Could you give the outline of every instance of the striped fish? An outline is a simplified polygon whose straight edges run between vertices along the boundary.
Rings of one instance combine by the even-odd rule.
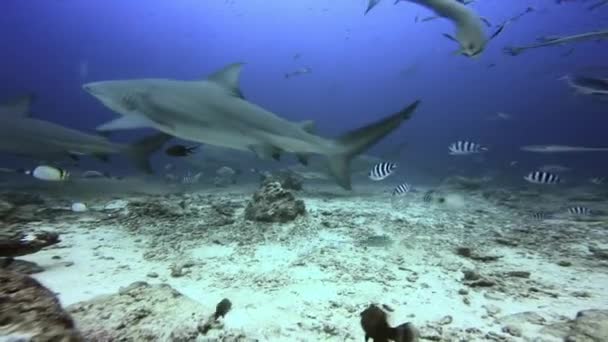
[[[533,219],[537,221],[541,221],[545,220],[550,216],[545,212],[535,212],[531,215]]]
[[[606,179],[603,177],[595,177],[590,179],[590,182],[596,185],[601,185],[605,184]]]
[[[562,182],[559,176],[556,175],[551,173],[540,171],[533,171],[523,178],[527,181],[531,183],[538,184],[558,184]]]
[[[378,181],[382,180],[388,177],[394,172],[397,167],[397,164],[389,162],[382,162],[373,166],[369,173],[369,177],[371,180]]]
[[[450,155],[466,155],[480,153],[483,151],[487,151],[487,148],[483,147],[479,144],[473,142],[467,141],[458,141],[453,143],[448,147]]]
[[[199,182],[202,175],[202,172],[201,172],[194,174],[192,174],[189,170],[186,175],[181,179],[181,183],[184,184],[195,184]]]
[[[403,184],[398,185],[393,191],[392,195],[401,195],[407,193],[408,193],[412,190],[411,186],[407,183],[403,183]]]
[[[568,213],[570,213],[572,215],[583,216],[587,216],[592,214],[592,212],[589,208],[580,206],[574,206],[576,207],[572,207],[568,208]]]
[[[423,201],[429,203],[427,202],[431,202],[433,200],[433,196],[435,191],[434,190],[430,190],[426,192],[425,193],[423,197]]]

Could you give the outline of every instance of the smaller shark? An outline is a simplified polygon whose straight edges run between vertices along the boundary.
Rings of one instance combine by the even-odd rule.
[[[26,94],[0,104],[0,152],[5,152],[13,155],[37,158],[43,158],[60,159],[67,156],[75,158],[79,155],[90,155],[106,161],[108,154],[125,154],[134,162],[137,168],[147,173],[153,173],[148,158],[152,153],[161,148],[163,144],[172,138],[169,134],[160,133],[146,137],[131,145],[125,145],[114,143],[101,136],[86,133],[58,125],[54,123],[30,117],[30,106],[34,97]]]
[[[455,35],[444,34],[445,37],[458,43],[460,47],[456,52],[467,57],[475,57],[482,53],[490,39],[487,38],[483,29],[482,21],[479,16],[470,9],[462,2],[451,0],[409,0],[433,11],[439,16],[450,19],[455,26],[456,30]]]
[[[608,29],[604,29],[602,30],[594,31],[566,36],[557,36],[543,37],[540,42],[533,44],[521,46],[508,46],[503,49],[503,52],[512,56],[516,56],[527,50],[551,46],[560,46],[572,43],[594,40],[597,41],[608,39]]]
[[[279,158],[282,152],[294,153],[304,165],[312,153],[326,156],[330,172],[338,184],[345,189],[351,190],[350,164],[351,160],[388,135],[413,115],[420,102],[416,100],[394,114],[348,133],[336,139],[328,139],[315,134],[313,121],[291,122],[245,99],[238,84],[243,63],[233,63],[203,79],[188,81],[165,79],[145,79],[102,81],[84,84],[83,89],[122,117],[101,125],[97,130],[104,131],[150,127],[182,139],[245,151],[252,151],[262,159]]]
[[[522,151],[540,153],[559,153],[582,152],[608,152],[608,147],[589,147],[579,146],[557,145],[527,145],[520,148]]]

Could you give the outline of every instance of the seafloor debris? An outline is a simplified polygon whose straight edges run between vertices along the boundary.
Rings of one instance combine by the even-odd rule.
[[[496,261],[503,257],[499,256],[493,255],[481,255],[473,251],[471,248],[467,247],[458,247],[456,250],[456,254],[463,257],[472,259],[473,260],[485,262],[489,262]]]
[[[72,342],[85,341],[75,327],[73,320],[62,308],[54,293],[43,286],[33,278],[16,272],[0,269],[0,341],[59,341]]]
[[[279,182],[269,182],[263,184],[261,188],[254,193],[253,198],[248,204],[245,210],[245,218],[248,220],[264,222],[286,222],[291,221],[300,215],[304,215],[306,211],[303,200],[296,199],[292,192],[284,189]]]
[[[543,326],[539,333],[543,340],[578,341],[608,341],[608,310],[598,310],[592,309],[578,312],[575,318],[570,320],[562,320],[550,324],[545,317],[533,312],[523,312],[502,317],[498,319],[498,322],[503,325],[503,331],[510,335],[518,337],[524,331],[530,331],[529,326]]]
[[[90,300],[72,305],[67,308],[76,321],[87,341],[196,341],[200,334],[199,329],[200,324],[208,317],[213,318],[215,314],[210,315],[203,305],[181,294],[166,284],[150,285],[145,282],[136,282],[122,289],[116,294],[99,296]],[[221,324],[213,324],[213,330],[208,329],[206,337],[215,338],[209,340],[228,341],[242,341],[237,338],[244,338],[242,332],[226,330]]]

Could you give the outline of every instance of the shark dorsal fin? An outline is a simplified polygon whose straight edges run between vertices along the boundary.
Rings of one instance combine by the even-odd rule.
[[[207,77],[207,80],[215,83],[223,87],[236,97],[243,98],[242,93],[240,89],[240,74],[244,63],[233,63],[219,70]]]
[[[34,98],[34,94],[28,94],[13,98],[0,104],[0,113],[5,113],[5,115],[11,115],[17,117],[30,117],[30,106]]]

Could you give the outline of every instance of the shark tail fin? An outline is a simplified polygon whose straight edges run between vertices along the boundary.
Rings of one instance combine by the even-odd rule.
[[[138,170],[140,170],[148,174],[152,174],[153,172],[150,162],[150,156],[161,148],[167,142],[173,138],[173,136],[163,133],[155,133],[157,134],[150,135],[143,138],[130,145],[127,150],[127,154],[130,158]]]
[[[350,174],[350,162],[354,157],[363,152],[382,139],[401,125],[405,121],[411,118],[412,115],[420,103],[420,100],[416,100],[400,111],[392,115],[373,123],[348,133],[339,138],[336,142],[337,146],[337,153],[329,155],[328,167],[331,174],[340,186],[348,190],[352,189]]]
[[[315,125],[314,121],[310,120],[306,120],[308,121],[303,121],[299,123],[299,126],[305,131],[312,134],[315,134]],[[307,166],[309,162],[310,154],[306,153],[297,153],[296,156],[300,164]]]

